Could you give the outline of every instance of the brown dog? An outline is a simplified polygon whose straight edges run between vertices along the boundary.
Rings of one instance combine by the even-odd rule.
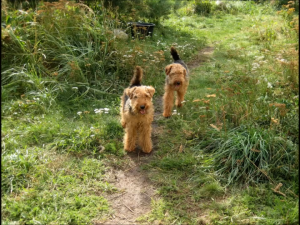
[[[174,102],[174,91],[178,92],[177,93],[176,105],[177,107],[181,107],[182,105],[182,101],[184,101],[184,97],[188,87],[189,83],[188,69],[186,65],[180,58],[175,48],[172,45],[171,50],[171,54],[173,58],[174,62],[166,67],[165,70],[166,76],[165,85],[164,90],[165,88],[165,93],[163,97],[163,103],[164,107],[163,116],[166,117],[170,117],[171,115],[172,110]]]
[[[152,150],[151,131],[151,124],[153,120],[154,114],[154,108],[152,102],[152,98],[155,92],[154,87],[141,85],[141,82],[143,74],[142,67],[136,66],[135,70],[134,75],[130,83],[130,87],[125,89],[122,97],[121,98],[121,123],[123,128],[125,128],[124,143],[124,149],[129,152],[135,151],[137,135],[138,137],[138,144],[142,147],[142,151],[149,154]]]

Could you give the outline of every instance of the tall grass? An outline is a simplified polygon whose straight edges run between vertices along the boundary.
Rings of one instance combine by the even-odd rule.
[[[119,39],[114,33],[115,29],[123,29],[123,25],[118,18],[118,11],[112,8],[108,9],[100,2],[101,7],[95,12],[84,4],[65,0],[57,2],[40,2],[35,11],[31,9],[24,11],[8,11],[2,14],[2,18],[6,27],[2,29],[3,33],[2,38],[3,51],[2,66],[2,89],[5,95],[13,95],[17,97],[26,93],[34,87],[28,83],[43,83],[46,88],[62,91],[56,96],[66,95],[73,96],[65,86],[78,87],[79,93],[86,93],[100,97],[104,94],[120,94],[130,79],[135,65],[140,65],[145,70],[146,78],[152,83],[164,78],[160,75],[163,70],[165,60],[170,59],[169,44],[161,43],[159,25],[153,38],[148,37],[144,40],[131,40],[130,34],[127,40]],[[193,51],[195,45],[202,46],[203,42],[195,42],[185,49],[186,52]],[[13,80],[19,80],[15,84]],[[174,43],[174,39],[169,41]]]

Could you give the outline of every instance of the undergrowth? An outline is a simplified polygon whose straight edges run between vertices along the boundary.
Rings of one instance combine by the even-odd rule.
[[[183,108],[174,109],[172,117],[167,119],[158,116],[159,136],[153,159],[142,168],[156,186],[160,200],[152,199],[152,211],[140,217],[138,222],[186,224],[296,224],[298,211],[299,127],[299,110],[298,15],[296,11],[296,2],[292,1],[282,4],[276,1],[274,5],[249,1],[224,1],[220,4],[210,1],[200,1],[190,2],[183,6],[179,2],[167,1],[163,4],[171,6],[166,12],[160,11],[161,18],[152,14],[151,8],[161,8],[157,2],[142,1],[131,11],[130,7],[125,7],[121,10],[105,1],[85,4],[73,1],[39,2],[32,9],[30,4],[18,10],[9,3],[2,0],[1,20],[2,24],[1,42],[2,46],[1,61],[1,111],[2,127],[1,188],[3,224],[20,223],[88,223],[107,220],[111,210],[109,203],[104,197],[117,190],[105,180],[106,167],[111,164],[121,165],[126,155],[122,145],[123,130],[119,122],[120,96],[132,77],[134,67],[139,64],[144,70],[143,83],[153,86],[156,90],[155,96],[163,95],[164,67],[171,62],[170,46],[175,46],[183,60],[188,63],[201,60],[201,67],[191,68],[191,79]],[[139,18],[157,20],[152,37],[132,38],[126,23]],[[198,51],[208,44],[215,49],[212,57],[198,56]],[[116,35],[116,29],[125,31],[125,39]],[[135,11],[145,7],[145,13]]]

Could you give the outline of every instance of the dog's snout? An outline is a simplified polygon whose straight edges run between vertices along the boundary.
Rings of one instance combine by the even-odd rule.
[[[145,106],[143,105],[140,106],[141,109],[145,109]]]
[[[178,82],[175,84],[179,85],[182,83]]]

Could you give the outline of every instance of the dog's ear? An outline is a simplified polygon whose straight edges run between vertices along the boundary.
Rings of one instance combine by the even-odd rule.
[[[129,88],[125,89],[125,92],[128,97],[129,95],[130,100],[131,99],[133,98],[133,94],[136,88],[136,87],[132,88]]]
[[[170,71],[171,71],[172,65],[169,65],[165,67],[165,71],[166,75],[169,75]]]
[[[183,71],[184,77],[186,77],[187,72],[185,68]]]
[[[155,92],[155,89],[151,86],[147,86],[146,88],[151,97],[152,98]]]

